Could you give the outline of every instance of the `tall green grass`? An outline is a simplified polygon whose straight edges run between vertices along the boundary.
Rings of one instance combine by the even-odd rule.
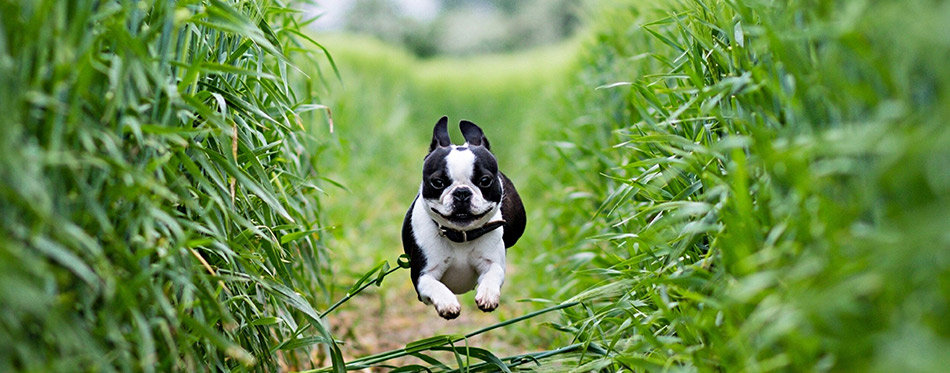
[[[114,371],[273,370],[325,364],[312,359],[321,356],[341,367],[341,355],[313,305],[324,300],[326,258],[315,174],[316,141],[305,129],[300,115],[321,108],[307,91],[301,96],[287,84],[297,72],[287,56],[315,48],[301,36],[299,16],[281,1],[249,0],[133,1],[0,1],[0,222],[0,371]]]
[[[546,360],[548,364],[585,371],[657,370],[800,371],[823,370],[939,371],[947,367],[950,347],[950,235],[950,126],[950,71],[945,62],[950,53],[945,25],[950,21],[950,6],[932,1],[877,2],[675,1],[627,1],[602,12],[594,40],[586,47],[573,89],[567,94],[569,124],[555,130],[563,138],[546,152],[548,163],[564,165],[546,182],[561,191],[562,206],[548,211],[555,223],[549,242],[577,272],[570,299],[584,305],[565,310],[566,321],[558,326],[586,346],[596,346],[604,352],[580,351]]]
[[[501,138],[524,139],[501,157],[528,171],[527,204],[532,214],[528,248],[512,251],[513,265],[527,263],[525,272],[512,279],[522,294],[553,300],[565,319],[549,324],[573,339],[527,355],[457,345],[462,337],[436,336],[407,343],[407,347],[353,359],[347,367],[391,366],[394,357],[417,356],[419,362],[400,369],[499,370],[529,367],[540,370],[616,371],[627,370],[938,370],[948,362],[941,352],[950,344],[950,328],[942,316],[949,307],[948,174],[941,162],[948,159],[950,135],[942,123],[947,116],[948,48],[937,35],[948,18],[947,8],[920,0],[899,6],[872,2],[778,4],[753,1],[624,1],[597,13],[592,40],[582,48],[571,86],[547,95],[563,100],[524,100],[525,92],[485,89],[493,79],[546,79],[558,79],[517,69],[482,69],[457,61],[419,62],[385,48],[359,47],[337,54],[352,68],[347,94],[332,98],[340,131],[339,146],[352,151],[337,165],[358,184],[340,207],[355,223],[333,233],[341,245],[354,244],[359,257],[386,254],[397,238],[383,227],[399,222],[402,199],[393,186],[415,183],[390,165],[413,165],[419,161],[400,149],[424,146],[429,116],[488,113],[488,118],[527,118],[528,132],[503,129]],[[508,330],[539,322],[534,313],[497,324]],[[437,359],[436,351],[453,351],[456,362]],[[533,66],[544,72],[543,58]]]
[[[344,63],[342,88],[334,85],[335,66],[293,57],[322,50],[299,32],[302,22],[283,2],[261,0],[115,1],[0,1],[0,195],[0,371],[141,370],[145,371],[338,369],[537,370],[941,370],[950,342],[950,212],[950,160],[948,38],[949,6],[929,0],[770,3],[756,0],[626,1],[597,13],[594,34],[571,73],[571,48],[560,47],[522,55],[417,61],[402,53],[347,39],[329,49]],[[512,253],[508,295],[551,299],[552,305],[533,312],[507,304],[498,323],[464,334],[421,338],[403,347],[345,361],[323,318],[398,269],[376,263],[399,254],[397,228],[418,179],[403,171],[417,166],[434,118],[446,114],[475,121],[487,129],[506,172],[515,180],[530,212],[529,232]],[[540,317],[558,311],[564,318],[550,324],[570,340],[522,338],[519,343],[547,349],[522,354],[476,346],[469,339],[500,328],[536,332]],[[349,271],[329,281],[327,243],[337,249]],[[321,199],[318,180],[326,175],[350,188]],[[339,91],[320,105],[315,101],[327,85]],[[394,359],[411,357],[418,362],[397,367]],[[335,290],[355,281],[342,297]]]

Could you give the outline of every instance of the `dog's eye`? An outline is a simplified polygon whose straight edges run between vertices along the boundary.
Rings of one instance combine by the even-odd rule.
[[[441,189],[445,187],[445,183],[443,179],[439,178],[434,178],[430,180],[430,182],[431,186],[437,189]]]
[[[491,177],[486,175],[487,176],[482,176],[480,180],[479,181],[479,186],[483,188],[486,188],[492,185],[493,181],[493,177],[492,179]]]

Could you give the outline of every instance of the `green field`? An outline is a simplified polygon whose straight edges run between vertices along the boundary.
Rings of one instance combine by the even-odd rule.
[[[588,30],[562,44],[505,54],[421,59],[370,38],[304,33],[304,20],[275,0],[113,2],[0,1],[0,8],[0,147],[0,371],[294,371],[305,370],[480,371],[943,371],[950,361],[950,127],[949,6],[941,2],[680,0],[598,2],[588,13]],[[498,311],[482,314],[469,294],[461,297],[462,317],[448,322],[417,301],[406,270],[399,268],[401,218],[416,192],[433,123],[442,115],[474,121],[486,131],[503,171],[516,183],[528,210],[528,232],[509,252],[509,271]]]

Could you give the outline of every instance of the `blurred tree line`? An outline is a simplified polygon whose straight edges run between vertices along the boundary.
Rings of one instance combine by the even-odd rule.
[[[571,36],[581,23],[579,14],[582,2],[575,0],[437,0],[438,10],[433,17],[419,18],[407,13],[405,4],[395,0],[356,0],[344,18],[343,30],[350,32],[372,35],[390,43],[403,45],[417,56],[428,57],[439,54],[460,55],[503,52],[554,43]]]

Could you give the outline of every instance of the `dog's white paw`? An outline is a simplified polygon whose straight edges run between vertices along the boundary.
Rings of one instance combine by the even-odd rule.
[[[499,305],[500,293],[499,289],[495,288],[479,286],[475,298],[476,304],[481,311],[490,312],[496,309]]]
[[[426,298],[430,301],[425,303],[432,304],[440,316],[448,320],[454,319],[459,316],[461,308],[460,304],[456,296],[446,289],[443,291],[438,291]]]
[[[460,313],[461,307],[457,297],[446,286],[429,275],[425,275],[420,277],[417,289],[421,301],[429,305],[433,305],[440,316],[446,319],[455,319]]]
[[[454,319],[458,317],[460,313],[461,307],[457,299],[453,299],[451,302],[442,304],[440,303],[434,303],[435,308],[441,318],[448,320]]]

